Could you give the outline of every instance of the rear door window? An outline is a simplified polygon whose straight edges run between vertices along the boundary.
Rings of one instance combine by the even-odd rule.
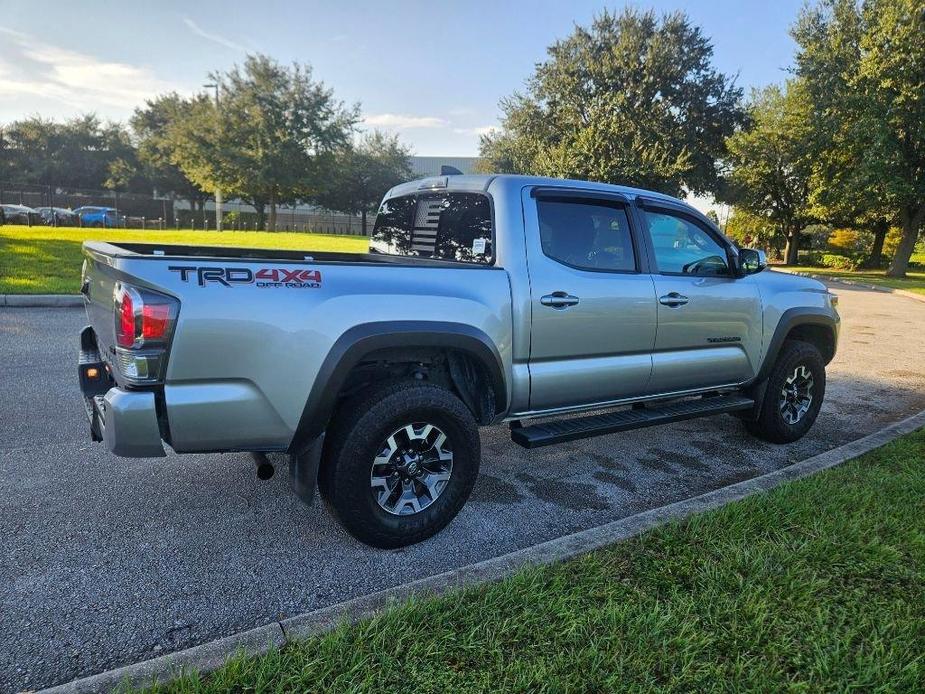
[[[477,193],[428,193],[387,199],[379,209],[370,243],[371,252],[387,254],[476,263],[491,264],[494,257],[491,210],[488,197]]]
[[[637,268],[628,218],[623,205],[569,200],[539,199],[537,205],[542,250],[545,255],[563,264],[583,270],[614,272],[635,272]]]

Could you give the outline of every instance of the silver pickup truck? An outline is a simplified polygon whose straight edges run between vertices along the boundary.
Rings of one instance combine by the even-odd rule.
[[[763,252],[736,248],[709,219],[676,198],[632,188],[568,180],[486,175],[433,177],[395,187],[384,197],[366,255],[143,244],[85,242],[82,286],[89,323],[80,336],[79,376],[93,436],[120,457],[164,457],[164,442],[177,453],[243,451],[254,453],[261,477],[272,473],[269,453],[287,453],[292,487],[309,504],[316,488],[338,519],[356,538],[377,547],[398,547],[430,537],[455,517],[473,489],[480,465],[479,427],[509,422],[513,442],[529,448],[709,415],[730,413],[740,417],[751,434],[781,444],[803,437],[817,417],[825,391],[825,367],[835,354],[840,321],[834,297],[817,281],[767,270]]]

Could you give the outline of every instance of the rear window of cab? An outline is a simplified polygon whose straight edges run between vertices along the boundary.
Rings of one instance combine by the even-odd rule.
[[[424,193],[386,199],[379,209],[370,243],[371,252],[385,254],[474,263],[489,264],[493,262],[493,243],[491,207],[487,196],[477,193],[452,193]]]

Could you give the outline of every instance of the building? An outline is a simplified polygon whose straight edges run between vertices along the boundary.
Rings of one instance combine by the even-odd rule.
[[[450,166],[456,168],[464,174],[471,174],[476,173],[475,169],[479,158],[475,157],[426,156],[412,156],[410,159],[414,178],[421,178],[440,175],[441,166]]]

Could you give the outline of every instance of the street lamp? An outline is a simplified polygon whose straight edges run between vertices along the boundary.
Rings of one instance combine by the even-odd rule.
[[[223,204],[222,193],[220,189],[216,189],[215,194],[216,231],[222,231],[222,206]],[[220,85],[217,83],[210,83],[202,85],[205,89],[215,89],[215,100],[216,112],[220,118],[219,110],[220,106],[219,99],[219,93]]]

